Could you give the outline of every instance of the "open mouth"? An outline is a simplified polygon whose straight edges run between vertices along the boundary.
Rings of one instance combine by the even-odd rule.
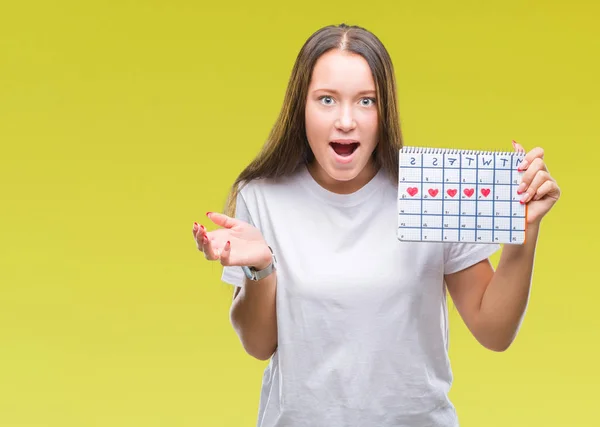
[[[330,146],[332,147],[336,154],[342,157],[348,157],[353,154],[360,144],[357,142],[346,143],[330,142]]]

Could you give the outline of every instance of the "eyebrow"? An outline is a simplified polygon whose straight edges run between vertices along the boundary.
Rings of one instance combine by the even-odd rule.
[[[320,89],[316,89],[312,92],[322,91],[334,93],[334,94],[339,95],[339,92],[333,89],[323,88],[318,88]],[[375,94],[377,93],[376,90],[364,90],[357,93],[360,95],[369,94]]]

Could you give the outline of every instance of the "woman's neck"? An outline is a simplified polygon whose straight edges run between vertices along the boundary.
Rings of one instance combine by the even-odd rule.
[[[346,181],[335,180],[319,165],[317,161],[313,159],[313,161],[307,165],[309,172],[315,181],[322,187],[331,192],[339,194],[350,194],[356,192],[373,179],[379,170],[372,159],[369,162],[356,177],[350,180]]]

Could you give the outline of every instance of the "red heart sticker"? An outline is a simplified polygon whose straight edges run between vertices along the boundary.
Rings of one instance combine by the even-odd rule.
[[[471,197],[474,193],[474,189],[472,188],[468,188],[463,190],[465,195],[468,197]]]
[[[457,190],[455,189],[449,189],[448,188],[447,193],[450,197],[454,197],[457,193]]]
[[[414,196],[418,193],[418,189],[415,187],[411,187],[407,188],[407,191],[410,196]]]
[[[483,188],[482,187],[481,192],[484,197],[487,197],[490,193],[490,189],[488,188]]]
[[[438,193],[439,190],[437,189],[429,189],[428,192],[432,197],[435,197]]]

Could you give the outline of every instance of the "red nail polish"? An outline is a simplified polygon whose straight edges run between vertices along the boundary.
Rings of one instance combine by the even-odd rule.
[[[230,241],[227,241],[226,245],[225,246],[226,249],[229,249],[230,245]]]
[[[198,223],[196,222],[194,222],[195,227],[197,228],[198,227]]]
[[[212,212],[208,212],[207,211],[206,216],[210,216],[208,215],[212,213]]]

